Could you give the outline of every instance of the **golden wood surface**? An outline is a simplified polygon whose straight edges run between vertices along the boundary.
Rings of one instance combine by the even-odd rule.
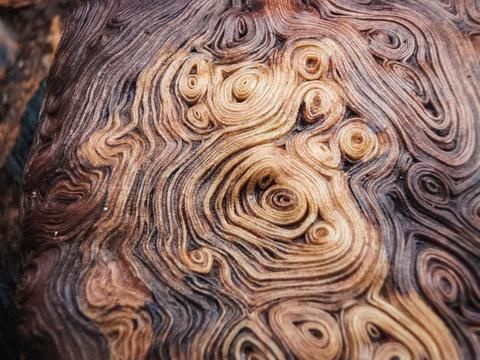
[[[29,356],[72,359],[228,359],[474,359],[480,357],[480,308],[479,267],[480,194],[478,164],[479,63],[478,46],[480,11],[474,1],[351,1],[347,0],[273,1],[111,1],[80,1],[70,17],[50,78],[41,123],[25,177],[24,218],[28,267],[17,294],[22,319],[20,328]]]

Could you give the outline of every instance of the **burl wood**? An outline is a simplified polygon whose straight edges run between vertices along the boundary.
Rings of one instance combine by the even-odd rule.
[[[28,265],[17,295],[26,357],[37,359],[473,359],[480,357],[480,260],[479,83],[480,7],[471,1],[292,0],[248,1],[232,0],[170,1],[84,0],[72,12],[50,78],[40,126],[25,177],[24,222]]]

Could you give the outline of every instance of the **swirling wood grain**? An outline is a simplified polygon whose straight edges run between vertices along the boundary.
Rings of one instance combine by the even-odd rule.
[[[91,1],[80,1],[70,17],[49,81],[40,127],[25,177],[24,220],[28,266],[17,294],[26,353],[33,358],[92,359],[246,359],[474,359],[479,357],[480,301],[479,274],[480,197],[478,136],[480,7],[471,0],[446,1],[314,0]]]

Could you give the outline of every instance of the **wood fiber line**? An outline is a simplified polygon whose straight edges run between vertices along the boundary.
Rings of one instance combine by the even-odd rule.
[[[479,268],[480,202],[478,140],[480,7],[472,1],[291,0],[97,1],[80,1],[70,16],[50,77],[40,125],[26,173],[23,203],[27,268],[17,293],[25,355],[35,359],[392,359],[477,359],[480,355],[480,303]]]

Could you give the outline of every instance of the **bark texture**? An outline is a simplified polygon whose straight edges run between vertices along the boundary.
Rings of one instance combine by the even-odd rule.
[[[25,176],[24,211],[25,247],[28,265],[17,295],[26,354],[33,358],[112,359],[474,359],[480,357],[480,317],[479,256],[480,252],[479,121],[479,8],[473,1],[285,0],[119,1],[80,1],[69,18],[49,81],[41,122]]]

